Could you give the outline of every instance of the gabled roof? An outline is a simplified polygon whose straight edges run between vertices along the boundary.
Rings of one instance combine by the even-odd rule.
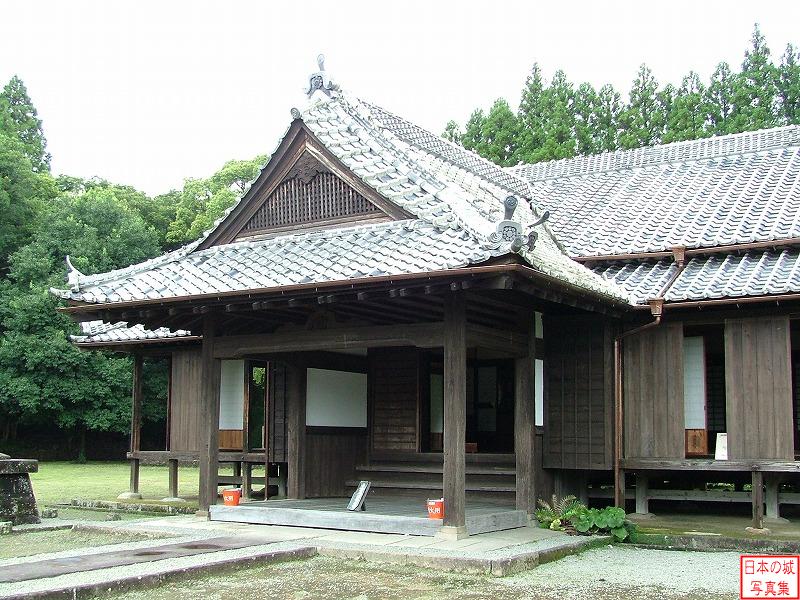
[[[508,171],[528,180],[534,201],[540,207],[551,211],[551,228],[572,257],[583,257],[664,251],[676,246],[698,248],[800,237],[800,126],[785,127],[597,155],[512,167]]]
[[[122,270],[87,276],[71,273],[71,289],[53,291],[65,299],[88,303],[153,300],[299,284],[338,281],[371,276],[430,272],[474,265],[502,255],[512,254],[511,241],[498,238],[496,231],[504,216],[504,199],[515,189],[520,201],[513,218],[525,232],[531,231],[538,216],[530,205],[525,182],[462,149],[429,147],[432,134],[423,137],[418,127],[400,136],[397,122],[390,128],[388,113],[343,93],[330,96],[317,92],[305,113],[297,113],[290,131],[301,124],[320,145],[365,185],[412,217],[406,220],[326,229],[310,233],[288,233],[264,239],[205,247],[213,232],[236,217],[241,205],[234,205],[201,240],[166,255]],[[532,251],[524,248],[518,252],[535,270],[586,292],[613,300],[627,302],[624,292],[566,256],[545,225],[535,226],[538,239]],[[283,157],[275,153],[266,167]],[[249,190],[240,203],[256,194]]]

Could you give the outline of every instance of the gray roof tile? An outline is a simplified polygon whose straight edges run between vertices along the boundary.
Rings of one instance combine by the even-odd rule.
[[[528,178],[536,204],[551,211],[551,228],[571,256],[590,256],[660,251],[676,246],[703,247],[800,237],[800,125],[760,131],[516,167],[511,171]]]

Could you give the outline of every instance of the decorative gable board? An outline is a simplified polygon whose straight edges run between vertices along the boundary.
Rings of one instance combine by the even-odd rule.
[[[406,212],[385,198],[351,172],[317,140],[301,121],[297,120],[292,125],[273,155],[249,190],[234,208],[197,248],[200,250],[237,241],[288,233],[298,230],[320,229],[357,222],[375,222],[410,218]]]
[[[237,236],[237,239],[263,234],[283,232],[288,230],[366,220],[381,221],[391,219],[388,215],[333,173],[326,171],[318,162],[308,159],[308,155],[303,155],[302,162],[306,163],[300,172],[290,174],[280,183],[246,223]]]

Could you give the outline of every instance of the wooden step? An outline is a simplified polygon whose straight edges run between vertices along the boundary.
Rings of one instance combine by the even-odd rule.
[[[361,472],[382,472],[405,473],[422,473],[443,474],[443,465],[410,465],[386,464],[376,463],[378,464],[362,465],[356,466],[356,471]],[[486,475],[515,476],[517,471],[513,468],[467,465],[465,471],[466,475]]]
[[[392,481],[370,480],[371,488],[403,489],[410,490],[434,490],[441,491],[443,488],[441,482],[418,482],[410,481],[404,482]],[[466,482],[465,487],[465,491],[474,492],[488,492],[515,493],[516,489],[514,485],[504,485]],[[358,486],[359,481],[351,480],[346,482],[347,487],[354,488]]]

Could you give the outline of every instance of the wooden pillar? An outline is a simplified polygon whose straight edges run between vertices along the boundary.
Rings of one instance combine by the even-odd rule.
[[[649,500],[648,496],[649,488],[649,481],[646,475],[638,474],[636,475],[635,506],[635,512],[638,514],[649,514]]]
[[[529,350],[527,356],[515,359],[515,367],[514,448],[516,459],[516,509],[525,511],[532,516],[536,508],[535,471],[535,372],[536,341],[535,330],[531,325],[529,337]]]
[[[465,446],[466,420],[466,306],[464,294],[454,292],[444,297],[444,394],[443,402],[444,424],[444,435],[443,492],[445,515],[443,526],[448,529],[442,533],[458,536],[466,534],[465,519]]]
[[[169,479],[169,497],[175,499],[179,498],[179,490],[178,468],[179,464],[177,459],[168,459]]]
[[[252,498],[252,463],[246,462],[241,463],[242,482],[241,486],[242,492],[242,500],[248,500]]]
[[[141,450],[142,403],[143,391],[143,357],[138,353],[134,355],[132,389],[132,400],[130,446],[130,452],[135,453]],[[142,499],[139,487],[140,459],[133,457],[130,461],[130,470],[129,491],[119,495],[118,499]]]
[[[752,472],[752,489],[751,493],[752,503],[752,527],[756,529],[763,529],[764,525],[764,506],[763,483],[763,473],[759,470],[754,469]]]
[[[201,433],[200,456],[199,513],[207,514],[209,507],[217,503],[218,493],[219,421],[220,399],[219,393],[221,370],[221,360],[214,358],[215,324],[214,315],[206,314],[203,321],[203,336],[201,354],[200,429]]]
[[[287,399],[286,403],[287,419],[287,447],[288,475],[287,497],[293,499],[305,499],[305,461],[306,439],[306,370],[305,366],[294,361],[286,368],[287,388]],[[267,469],[265,473],[266,495],[269,479],[269,464],[267,460]],[[336,457],[326,457],[330,460],[336,460]]]

